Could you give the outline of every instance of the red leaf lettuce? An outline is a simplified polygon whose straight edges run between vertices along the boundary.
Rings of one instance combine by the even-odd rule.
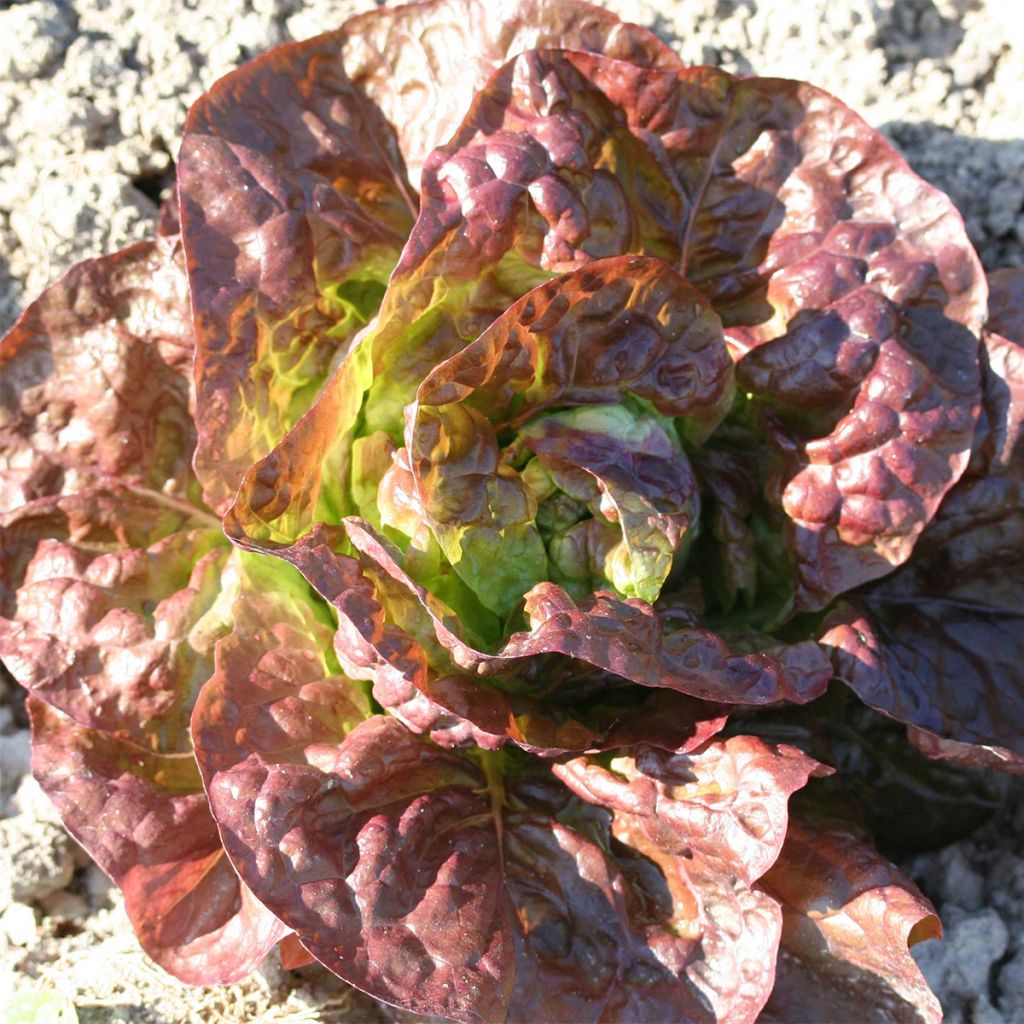
[[[915,175],[886,141],[835,99],[807,84],[684,67],[654,35],[576,0],[430,1],[369,12],[316,39],[281,47],[220,80],[191,110],[161,238],[76,267],[32,304],[0,345],[0,483],[3,565],[0,656],[30,695],[35,773],[72,832],[120,887],[143,946],[165,968],[190,983],[226,982],[251,972],[277,944],[287,966],[314,960],[389,1005],[464,1021],[790,1021],[812,1016],[935,1021],[938,1010],[906,947],[938,929],[925,898],[846,821],[790,818],[789,797],[831,770],[797,747],[758,738],[755,717],[789,702],[812,707],[834,674],[932,757],[1017,771],[1024,763],[1022,420],[1024,416],[1024,273],[1000,272],[987,284],[952,203]]]

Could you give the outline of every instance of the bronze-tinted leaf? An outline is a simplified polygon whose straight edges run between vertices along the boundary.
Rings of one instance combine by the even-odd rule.
[[[1024,410],[1024,348],[1015,340],[987,333],[983,409],[970,466],[918,543],[913,561],[891,576],[857,593],[830,615],[822,642],[832,646],[836,671],[867,704],[932,736],[921,749],[938,752],[946,742],[1004,749],[1006,757],[979,748],[978,763],[1009,767],[1024,754],[1024,468],[1024,449],[1020,442]],[[1013,321],[1008,302],[1000,326],[1024,340],[1024,320]],[[955,759],[964,761],[968,753],[959,748]]]
[[[502,62],[528,46],[546,45],[601,50],[623,58],[672,66],[679,62],[652,34],[575,0],[503,4],[497,9],[467,0],[435,0],[364,13],[324,36],[281,47],[224,77],[192,107],[186,125],[179,166],[181,216],[198,341],[196,375],[199,440],[196,465],[208,504],[224,512],[249,466],[267,454],[309,407],[332,366],[377,311],[385,285],[416,217],[419,168],[427,154],[455,128],[476,91]]]
[[[179,247],[173,239],[139,243],[112,255],[79,263],[31,304],[0,344],[0,511],[8,512],[36,498],[71,493],[102,480],[151,489],[179,498],[197,498],[190,463],[195,436],[190,409],[190,372],[193,344],[186,284]]]
[[[340,58],[341,34],[335,33],[273,51],[220,80],[189,112],[179,166],[182,226],[197,335],[196,376],[198,444],[196,466],[206,500],[220,512],[229,504],[245,471],[283,437],[313,400],[335,354],[343,354],[360,328],[373,318],[386,281],[415,216],[415,201],[405,184],[405,172],[392,129],[351,83]]]
[[[59,811],[66,827],[122,890],[127,913],[144,949],[160,966],[186,982],[199,985],[232,983],[250,974],[288,930],[256,900],[229,864],[209,811],[194,758],[180,737],[158,750],[155,731],[148,736],[145,747],[114,736],[112,732],[82,727],[39,699],[30,697],[34,775]]]
[[[776,861],[786,835],[788,798],[805,785],[811,775],[829,771],[793,746],[767,744],[752,736],[735,736],[725,740],[713,740],[694,753],[670,752],[641,747],[629,755],[615,756],[606,767],[586,757],[560,762],[553,767],[552,772],[583,798],[627,815],[662,850],[676,856],[692,854],[721,863],[748,884],[753,884]]]
[[[782,1024],[801,1024],[809,1020],[869,1020],[895,1024],[940,1024],[942,1011],[909,952],[908,944],[941,936],[941,926],[930,904],[907,877],[842,824],[827,824],[817,827],[793,818],[780,858],[762,881],[764,888],[782,903],[783,932],[775,987],[762,1020]]]
[[[608,11],[578,0],[503,0],[485,5],[471,0],[430,0],[358,15],[346,23],[342,55],[350,76],[394,127],[412,186],[418,190],[422,165],[434,148],[448,139],[493,71],[515,54],[543,46],[593,52],[642,66],[679,67],[679,57],[650,31],[622,21]]]

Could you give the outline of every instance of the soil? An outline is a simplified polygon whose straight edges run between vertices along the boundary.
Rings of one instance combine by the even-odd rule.
[[[24,304],[77,260],[107,252],[152,233],[158,204],[172,185],[175,155],[185,113],[193,100],[225,71],[277,43],[323,32],[368,4],[359,0],[36,0],[0,2],[0,332],[10,325]],[[656,28],[691,63],[715,63],[735,72],[804,77],[839,96],[892,139],[920,174],[953,196],[987,268],[1024,264],[1024,3],[1008,0],[606,0],[622,16]],[[175,982],[148,961],[135,941],[115,890],[62,831],[49,804],[28,773],[28,740],[17,696],[5,687],[0,715],[0,1009],[32,992],[70,999],[83,1023],[382,1021],[380,1009],[319,968],[287,973],[273,961],[242,985],[196,990]],[[905,864],[935,903],[946,927],[946,940],[914,949],[951,1022],[994,1024],[1024,1021],[1024,796],[1019,785],[989,822],[969,838]]]

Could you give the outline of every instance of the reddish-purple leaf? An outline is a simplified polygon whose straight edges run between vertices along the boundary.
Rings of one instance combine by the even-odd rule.
[[[33,773],[58,810],[66,827],[122,890],[127,914],[145,951],[163,968],[190,984],[226,984],[242,979],[253,971],[288,930],[242,884],[224,853],[186,737],[177,736],[164,751],[151,749],[158,730],[151,730],[146,747],[116,737],[109,732],[83,727],[40,700],[30,697],[33,749]]]
[[[942,1011],[908,950],[908,944],[941,936],[941,927],[933,908],[911,881],[850,830],[839,824],[817,827],[793,818],[780,858],[761,883],[782,904],[783,932],[775,987],[762,1020],[782,1024],[799,1024],[811,1020],[869,1020],[892,1024],[940,1024]]]
[[[301,937],[304,947],[343,978],[388,1003],[466,1021],[596,1021],[606,1019],[692,1019],[752,1021],[769,993],[780,919],[776,903],[737,878],[728,861],[674,856],[656,844],[626,814],[609,836],[604,813],[577,803],[544,772],[505,776],[497,754],[452,754],[417,739],[394,720],[378,715],[327,745],[327,731],[317,729],[314,743],[300,717],[288,719],[296,742],[264,750],[259,733],[245,727],[257,704],[223,722],[216,693],[243,683],[246,652],[222,647],[222,674],[201,697],[195,717],[199,759],[226,847],[245,881]],[[767,856],[746,865],[753,830],[773,847],[792,782],[775,783],[768,764],[760,771],[716,774],[721,804],[759,805],[768,822],[751,813],[745,825],[723,837],[726,844],[741,840],[733,855],[753,875]],[[233,730],[240,741],[224,742]]]
[[[957,742],[953,740],[945,739],[913,726],[908,726],[907,734],[911,743],[930,758],[949,761],[963,766],[988,768],[1010,774],[1024,774],[1024,754],[1016,753],[1002,747]]]
[[[122,484],[152,489],[174,497],[194,497],[190,459],[195,433],[190,410],[190,371],[193,343],[186,285],[179,246],[173,239],[139,243],[115,254],[79,263],[30,305],[0,344],[0,511],[7,512],[39,497],[72,493],[96,482],[116,478]]]
[[[694,854],[711,861],[719,861],[747,884],[752,884],[774,864],[786,835],[788,798],[814,775],[830,772],[795,747],[767,744],[753,736],[735,736],[725,740],[715,740],[693,753],[674,753],[642,747],[628,756],[616,756],[607,767],[584,757],[558,763],[551,770],[582,798],[628,816],[634,827],[640,828],[659,849],[674,855]]]
[[[116,495],[95,491],[56,499],[39,499],[6,518],[23,557],[6,580],[10,595],[0,613],[0,654],[14,677],[25,687],[81,724],[144,745],[147,736],[162,729],[177,735],[185,729],[197,689],[212,671],[212,652],[220,624],[215,615],[207,617],[220,593],[227,546],[220,532],[207,528],[171,533],[146,548],[107,543],[109,550],[97,550],[95,542],[104,536],[100,520],[88,519],[85,538],[72,532],[74,517],[92,513],[100,502],[116,502]],[[125,532],[159,520],[160,504],[131,496],[112,515]],[[134,519],[132,502],[143,514]]]
[[[836,671],[867,704],[932,736],[922,749],[939,752],[945,743],[978,745],[977,763],[1011,767],[1024,753],[1024,448],[1020,442],[1024,410],[1024,349],[1016,339],[1024,339],[1024,318],[1013,320],[1013,305],[1004,301],[999,324],[1011,337],[987,334],[983,410],[970,467],[921,538],[912,561],[890,577],[854,595],[828,617],[823,643],[832,646]],[[958,747],[954,760],[970,761],[968,751]],[[1002,288],[1009,288],[1020,274],[1003,278]],[[1003,748],[995,757],[988,748]]]
[[[623,23],[612,13],[580,0],[502,0],[485,6],[474,0],[427,0],[418,3],[365,13],[352,18],[344,27],[343,55],[348,73],[394,127],[412,185],[418,189],[422,165],[435,147],[446,141],[462,120],[480,88],[500,65],[516,54],[544,46],[599,53],[642,66],[674,68],[682,65],[676,54],[649,31],[631,23]]]
[[[606,51],[617,57],[674,67],[679,61],[651,34],[577,0],[535,0],[494,10],[467,0],[432,0],[426,3],[366,12],[335,31],[304,42],[282,46],[221,79],[189,112],[179,165],[182,224],[198,341],[196,375],[199,440],[196,465],[207,502],[220,512],[227,508],[248,466],[267,454],[309,407],[331,366],[376,312],[386,282],[416,218],[419,168],[427,154],[453,130],[478,89],[501,63],[528,46],[547,45]]]

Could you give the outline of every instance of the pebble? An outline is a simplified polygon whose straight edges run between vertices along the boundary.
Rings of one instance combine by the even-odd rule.
[[[52,0],[36,0],[30,3],[18,4],[0,11],[0,37],[4,41],[0,51],[0,80],[23,81],[39,77],[54,65],[64,52],[73,34],[68,5],[62,5]]]
[[[942,942],[921,943],[912,950],[920,968],[936,994],[945,1002],[955,1002],[989,991],[989,977],[992,965],[1004,955],[1008,947],[1009,931],[1000,916],[992,907],[968,914],[948,908],[943,918],[945,933]]]
[[[73,842],[63,827],[51,822],[38,820],[28,815],[21,814],[0,822],[0,890],[7,890],[11,901],[29,903],[64,888],[70,883],[74,871]],[[3,884],[4,876],[10,881],[8,887]]]
[[[45,916],[73,921],[80,921],[88,915],[90,907],[87,901],[76,893],[65,891],[57,891],[40,900],[40,904]]]
[[[998,1005],[1005,1019],[1009,1021],[1024,1021],[1024,946],[1021,946],[1013,957],[1001,966],[997,974],[996,987],[998,995]],[[1024,942],[1024,936],[1019,936],[1019,941]]]
[[[30,751],[29,730],[19,730],[5,735],[0,735],[0,790],[5,795],[14,789],[22,777],[30,771],[31,749]]]
[[[36,916],[32,907],[23,903],[12,903],[0,916],[0,931],[11,945],[19,947],[29,947],[35,944],[38,934]]]
[[[116,890],[114,884],[106,874],[95,864],[90,864],[85,870],[83,876],[83,884],[90,903],[93,909],[102,909],[110,907],[113,903],[112,896]]]
[[[939,852],[933,873],[936,877],[935,883],[931,890],[940,899],[969,911],[979,911],[985,903],[985,881],[981,874],[973,869],[962,847],[955,845]]]

